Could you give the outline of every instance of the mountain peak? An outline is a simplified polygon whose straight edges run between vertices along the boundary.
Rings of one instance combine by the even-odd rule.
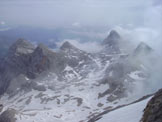
[[[20,54],[25,54],[32,53],[33,52],[35,48],[34,45],[33,45],[28,41],[21,38],[19,39],[10,47],[9,51],[10,55],[12,53],[13,55],[13,53],[17,55]]]
[[[117,31],[113,30],[112,30],[108,36],[108,38],[119,39],[120,39],[120,36]]]
[[[34,47],[30,42],[24,39],[20,38],[11,46],[14,47],[12,46],[19,47]]]
[[[65,41],[60,48],[61,50],[72,49],[78,49],[76,47],[72,45],[69,41]]]
[[[102,44],[105,45],[112,46],[116,44],[118,44],[119,38],[120,40],[120,35],[114,30],[112,30],[107,37],[103,42]]]
[[[120,53],[119,45],[120,35],[114,30],[112,30],[107,37],[102,43],[102,44],[109,53]]]
[[[151,47],[150,47],[144,42],[140,42],[140,45],[139,43],[138,48],[150,48],[151,49]]]
[[[45,45],[41,43],[37,46],[37,47],[34,52],[34,54],[37,53],[39,55],[53,55],[55,53]]]
[[[49,48],[45,45],[41,43],[39,44],[38,44],[37,48],[44,50],[49,50]]]
[[[150,54],[148,53],[152,52],[153,49],[148,45],[146,43],[142,42],[137,46],[137,47],[134,52],[135,55],[144,54],[145,55],[146,54]]]

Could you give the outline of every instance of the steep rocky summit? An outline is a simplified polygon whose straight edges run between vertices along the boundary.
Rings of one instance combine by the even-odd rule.
[[[27,74],[29,65],[30,65],[30,62],[29,62],[31,54],[32,54],[35,48],[31,43],[25,40],[21,39],[19,39],[10,47],[8,52],[6,56],[4,58],[1,63],[1,68],[0,85],[0,94],[3,94],[6,90],[11,80],[16,77],[21,73],[22,74]]]
[[[102,42],[102,46],[103,45],[105,49],[104,50],[108,53],[112,54],[116,54],[117,52],[117,54],[121,52],[120,49],[119,45],[121,38],[117,31],[113,30],[109,33],[109,34],[107,38]]]
[[[32,79],[36,78],[36,76],[45,71],[49,70],[52,64],[54,58],[56,57],[54,52],[49,49],[45,46],[41,44],[36,47],[29,42],[23,39],[19,39],[10,47],[8,52],[6,56],[3,60],[1,66],[0,85],[0,94],[3,94],[7,89],[12,87],[11,93],[14,89],[20,88],[17,86],[23,85],[26,78],[25,77]],[[13,86],[9,87],[10,86],[10,82],[14,83],[14,88]],[[20,79],[18,78],[21,77]]]

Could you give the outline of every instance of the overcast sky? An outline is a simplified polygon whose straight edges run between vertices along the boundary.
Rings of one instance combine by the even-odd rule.
[[[144,23],[145,12],[151,7],[151,6],[160,4],[161,0],[0,0],[0,22],[4,21],[9,24],[16,25],[30,25],[47,27],[66,26],[74,25],[77,26],[85,25],[94,26],[106,26],[113,25],[128,24],[139,25]]]

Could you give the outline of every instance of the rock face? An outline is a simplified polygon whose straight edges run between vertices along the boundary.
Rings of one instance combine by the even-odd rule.
[[[16,118],[15,117],[16,111],[13,109],[9,109],[5,111],[0,115],[0,122],[16,122]]]
[[[6,56],[3,60],[1,66],[0,85],[0,94],[3,94],[7,89],[9,87],[9,92],[12,92],[17,89],[21,87],[20,86],[25,84],[29,81],[25,80],[26,78],[27,77],[33,80],[38,75],[44,71],[46,71],[50,69],[53,65],[57,63],[58,57],[54,52],[50,50],[45,46],[41,44],[37,47],[35,48],[32,44],[25,40],[21,39],[19,39],[11,46]],[[12,83],[10,87],[9,86],[11,81],[12,81]],[[59,63],[63,63],[59,60]]]
[[[84,76],[85,78],[87,74],[88,76],[88,72],[93,69],[94,69],[93,64],[95,65],[96,63],[93,59],[93,57],[94,59],[93,54],[88,53],[79,49],[74,46],[69,42],[64,42],[62,46],[60,48],[60,53],[63,53],[65,58],[64,60],[67,62],[63,64],[66,66],[64,67],[69,66],[74,70],[69,72],[75,72],[75,75],[79,74],[83,77]],[[66,73],[68,72],[63,72]]]
[[[13,55],[17,55],[18,56],[19,55],[32,53],[35,48],[30,42],[23,39],[19,39],[10,47],[9,52],[9,54]]]
[[[141,122],[162,122],[162,89],[160,89],[155,95],[148,103],[144,111],[144,114],[142,119]]]
[[[26,40],[20,39],[17,41],[10,47],[8,52],[6,56],[3,60],[1,64],[1,69],[0,86],[0,94],[3,94],[4,90],[5,92],[11,80],[16,77],[21,73],[22,74],[27,74],[29,65],[30,65],[29,58],[30,60],[30,56],[34,50],[34,46]]]
[[[120,35],[114,30],[112,30],[108,36],[102,43],[102,45],[106,48],[103,50],[106,50],[106,52],[112,54],[116,54],[120,53],[119,42],[121,39]]]
[[[32,54],[30,58],[30,65],[28,74],[29,72],[29,77],[34,78],[36,77],[36,75],[46,70],[49,70],[51,65],[51,61],[55,54],[54,52],[48,49],[49,48],[43,45],[44,44],[39,44]]]

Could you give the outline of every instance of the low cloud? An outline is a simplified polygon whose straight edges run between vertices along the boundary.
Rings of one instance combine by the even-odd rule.
[[[70,42],[70,43],[79,49],[83,50],[87,52],[94,53],[101,51],[102,47],[98,42],[92,42],[90,41],[86,42],[82,42],[78,40],[65,39],[62,41],[57,43],[57,47],[59,47],[66,41]]]
[[[159,43],[161,43],[161,41],[156,39],[160,36],[160,32],[151,28],[144,27],[140,27],[126,28],[127,27],[122,28],[121,26],[116,26],[114,29],[118,31],[123,39],[124,40],[128,42],[128,43],[132,43],[134,46],[135,48],[140,42],[144,42],[151,46],[152,48],[157,49],[156,45]]]

